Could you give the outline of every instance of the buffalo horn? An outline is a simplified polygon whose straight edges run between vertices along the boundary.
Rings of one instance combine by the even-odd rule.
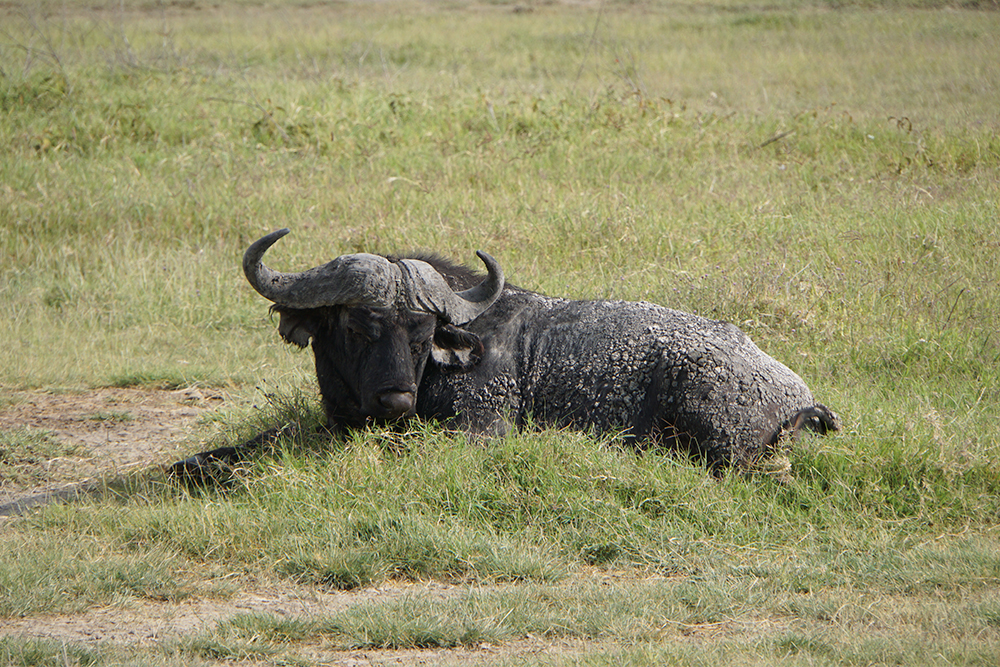
[[[363,305],[371,307],[389,307],[402,298],[402,306],[412,311],[433,313],[454,324],[465,324],[489,308],[501,293],[504,285],[503,272],[497,261],[482,251],[476,253],[487,267],[489,276],[476,287],[457,293],[452,291],[441,274],[428,263],[418,260],[400,260],[396,265],[382,256],[361,253],[341,256],[326,264],[300,273],[284,273],[275,271],[262,264],[262,256],[277,240],[290,232],[287,228],[270,233],[252,244],[244,254],[243,266],[246,277],[257,292],[277,305],[299,309],[338,305]]]
[[[488,309],[500,295],[504,286],[504,275],[499,263],[487,253],[477,250],[477,255],[487,267],[488,275],[479,285],[461,292],[453,292],[441,274],[428,263],[418,260],[403,259],[398,262],[403,275],[404,294],[407,301],[407,308],[413,311],[435,313],[452,324],[461,325],[473,320]]]
[[[290,231],[286,228],[273,232],[253,243],[244,254],[243,265],[245,275],[256,291],[277,305],[299,309],[307,309],[330,305],[363,305],[375,307],[387,307],[395,303],[399,290],[399,270],[383,257],[367,254],[344,255],[324,265],[298,273],[284,273],[272,270],[260,261],[269,247]]]

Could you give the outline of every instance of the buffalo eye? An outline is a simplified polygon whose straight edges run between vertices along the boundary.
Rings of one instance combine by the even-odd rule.
[[[355,323],[349,322],[346,327],[348,333],[366,343],[372,343],[375,339],[372,331]]]
[[[413,356],[416,357],[422,356],[427,349],[429,341],[414,341],[410,343],[410,351]]]

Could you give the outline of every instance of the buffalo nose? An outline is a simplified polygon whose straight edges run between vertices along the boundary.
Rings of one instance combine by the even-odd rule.
[[[414,393],[409,391],[388,391],[380,394],[378,399],[379,403],[387,412],[386,417],[393,418],[401,416],[410,412],[414,408],[415,397]]]

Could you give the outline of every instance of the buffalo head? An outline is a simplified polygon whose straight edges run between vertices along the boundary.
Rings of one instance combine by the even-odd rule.
[[[484,351],[478,336],[459,328],[487,310],[504,290],[504,276],[499,264],[485,252],[476,253],[487,267],[488,275],[480,284],[455,293],[443,275],[427,261],[416,259],[394,259],[368,254],[343,255],[326,264],[300,273],[278,273],[261,262],[265,251],[290,230],[282,228],[258,240],[247,249],[243,261],[245,275],[255,290],[274,304],[271,311],[279,313],[279,332],[285,341],[303,347],[312,342],[319,385],[330,426],[359,426],[371,420],[388,421],[414,414],[419,385],[428,359],[445,367],[467,367],[476,363]]]

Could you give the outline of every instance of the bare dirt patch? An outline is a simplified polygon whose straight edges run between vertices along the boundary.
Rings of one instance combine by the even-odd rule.
[[[82,392],[0,391],[0,430],[12,444],[0,452],[0,516],[17,513],[23,507],[43,503],[47,497],[64,496],[90,482],[110,478],[135,469],[168,462],[178,457],[184,444],[191,438],[194,426],[200,416],[223,405],[227,400],[222,392],[197,388],[169,391],[128,388],[104,388]],[[52,444],[43,451],[32,451],[26,446],[19,449],[16,443],[27,438],[41,438]]]
[[[353,591],[325,591],[291,584],[241,591],[227,599],[194,598],[173,602],[138,599],[131,599],[112,606],[90,609],[82,613],[43,615],[6,621],[0,632],[0,636],[20,636],[82,642],[109,642],[117,644],[147,644],[200,632],[220,621],[242,613],[257,613],[306,618],[337,613],[357,604],[367,602],[390,601],[406,595],[446,597],[456,594],[465,588],[439,583],[416,583],[391,581],[381,585]]]

